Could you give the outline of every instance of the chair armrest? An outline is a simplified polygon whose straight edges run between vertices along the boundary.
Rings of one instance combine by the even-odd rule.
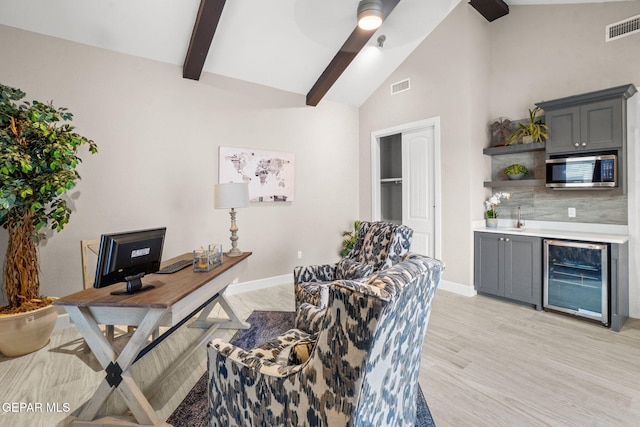
[[[326,312],[326,308],[321,308],[308,303],[302,303],[296,313],[295,324],[295,328],[311,334],[319,332],[323,320]]]
[[[324,265],[314,265],[302,267],[300,266],[294,268],[294,284],[297,284],[307,282],[329,282],[334,281],[336,264],[326,264]]]
[[[239,370],[243,369],[248,369],[262,375],[273,377],[282,378],[292,375],[299,371],[305,365],[289,365],[285,363],[280,363],[260,357],[232,344],[226,342],[220,339],[213,339],[208,345],[208,354],[210,360],[215,357],[222,358],[225,365],[230,366],[234,366]]]

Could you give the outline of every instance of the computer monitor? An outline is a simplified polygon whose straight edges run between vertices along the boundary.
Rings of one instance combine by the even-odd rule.
[[[166,232],[166,227],[101,235],[94,287],[99,288],[126,281],[126,290],[111,292],[115,295],[134,293],[154,288],[151,284],[143,286],[141,279],[144,275],[156,272],[160,269],[164,239]]]

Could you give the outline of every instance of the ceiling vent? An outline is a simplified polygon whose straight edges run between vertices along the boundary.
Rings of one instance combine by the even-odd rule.
[[[410,80],[408,77],[407,79],[391,84],[391,95],[396,95],[396,94],[410,90]]]
[[[606,26],[605,42],[607,42],[640,32],[640,14],[632,17]]]

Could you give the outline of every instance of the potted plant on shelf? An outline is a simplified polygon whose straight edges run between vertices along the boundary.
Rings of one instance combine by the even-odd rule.
[[[489,199],[485,201],[485,211],[486,217],[485,219],[486,227],[492,228],[496,228],[498,224],[499,207],[501,203],[501,199],[510,199],[512,194],[505,192],[495,192]]]
[[[518,123],[517,127],[513,134],[509,138],[509,144],[514,144],[520,141],[523,143],[542,142],[549,137],[549,129],[547,125],[543,123],[541,119],[537,118],[538,113],[541,111],[539,107],[535,107],[533,110],[529,109],[529,123]]]
[[[0,190],[0,225],[8,231],[8,244],[4,269],[4,285],[8,304],[0,309],[0,351],[6,356],[17,356],[31,352],[43,347],[48,341],[57,317],[55,307],[51,306],[52,299],[40,295],[38,244],[46,237],[42,230],[47,226],[58,232],[68,223],[71,210],[62,196],[75,185],[80,176],[75,169],[81,160],[77,155],[78,148],[86,144],[92,154],[98,152],[94,142],[74,132],[74,127],[67,123],[74,116],[64,108],[59,108],[38,101],[26,102],[22,100],[26,95],[23,91],[0,84],[0,179],[2,183]]]
[[[526,175],[528,171],[526,167],[520,164],[512,164],[504,169],[503,174],[507,175],[510,180],[517,180],[521,179]]]

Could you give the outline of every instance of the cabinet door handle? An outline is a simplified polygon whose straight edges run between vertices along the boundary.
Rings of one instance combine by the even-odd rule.
[[[511,240],[508,238],[506,238],[505,241],[508,242]]]
[[[581,144],[583,147],[587,146],[587,143],[586,142],[582,142]]]
[[[500,241],[504,241],[504,238],[500,237],[499,239]]]
[[[575,148],[576,147],[579,147],[580,146],[579,142],[578,142],[574,143]]]

